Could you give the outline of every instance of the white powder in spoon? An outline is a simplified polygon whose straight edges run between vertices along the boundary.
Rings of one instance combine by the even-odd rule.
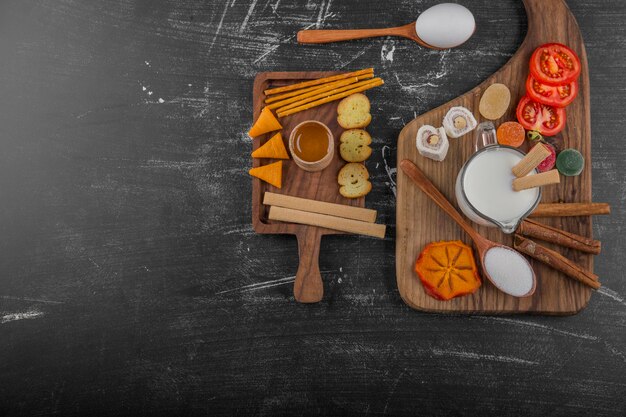
[[[526,296],[533,289],[535,277],[532,268],[526,259],[519,252],[503,247],[493,247],[486,252],[484,256],[484,267],[491,280],[497,288],[506,293],[513,296],[518,297]]]

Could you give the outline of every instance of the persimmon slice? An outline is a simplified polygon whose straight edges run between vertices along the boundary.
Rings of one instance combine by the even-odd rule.
[[[460,241],[441,241],[428,244],[419,256],[415,265],[415,269],[427,293],[434,298],[441,300],[449,300],[453,298],[472,293],[481,286],[481,281],[471,247]]]

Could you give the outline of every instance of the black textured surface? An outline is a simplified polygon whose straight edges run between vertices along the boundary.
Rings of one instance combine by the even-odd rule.
[[[626,190],[623,130],[626,60],[621,51],[626,40],[626,4],[619,1],[569,1],[586,41],[591,77],[594,200],[612,203],[613,215],[594,219],[594,236],[603,241],[603,253],[596,259],[596,270],[605,286],[579,315],[568,317],[476,317],[431,315],[412,311],[402,303],[396,287],[394,262],[395,212],[393,187],[397,133],[412,118],[470,89],[503,65],[522,41],[527,24],[521,1],[461,1],[475,13],[479,29],[469,43],[450,51],[428,51],[406,40],[378,39],[321,46],[298,46],[295,31],[308,26],[330,28],[406,24],[435,1],[231,0],[224,2],[122,0],[97,2],[4,0],[0,8],[0,415],[564,415],[617,416],[626,413],[626,288],[622,245]],[[386,80],[385,86],[372,92],[374,153],[368,163],[374,187],[366,202],[390,228],[385,241],[354,236],[324,237],[320,255],[326,294],[318,305],[299,305],[293,301],[291,282],[298,262],[294,236],[257,236],[251,229],[250,141],[245,134],[251,121],[251,89],[254,76],[259,71],[357,69],[371,66]]]

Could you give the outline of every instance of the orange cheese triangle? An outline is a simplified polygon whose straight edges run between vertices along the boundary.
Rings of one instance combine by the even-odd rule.
[[[282,129],[282,125],[278,121],[270,109],[266,105],[261,112],[258,118],[248,133],[250,137],[256,137],[266,133]]]
[[[254,158],[262,158],[285,159],[290,159],[286,149],[280,132],[273,136],[263,145],[255,150],[251,155]]]
[[[249,174],[262,180],[280,189],[282,185],[282,160],[274,163],[250,169]]]

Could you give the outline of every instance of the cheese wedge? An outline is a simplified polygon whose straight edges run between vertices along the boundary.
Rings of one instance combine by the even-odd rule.
[[[274,163],[250,169],[249,174],[262,180],[280,189],[282,185],[282,160]]]
[[[261,112],[258,118],[248,133],[250,137],[256,137],[266,133],[282,129],[282,125],[278,121],[270,109],[266,105]]]
[[[264,144],[255,150],[251,155],[254,158],[262,158],[285,159],[290,159],[284,144],[281,133],[279,132],[273,136]]]

